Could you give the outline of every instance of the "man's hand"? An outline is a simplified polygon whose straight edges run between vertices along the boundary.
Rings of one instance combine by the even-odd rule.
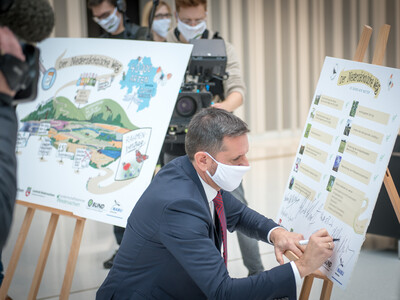
[[[315,233],[311,236],[303,254],[295,263],[299,271],[301,277],[303,278],[317,269],[333,254],[334,244],[332,237],[328,233],[326,229],[321,229]]]
[[[281,264],[284,264],[283,255],[286,251],[290,250],[299,257],[303,256],[302,255],[302,249],[298,242],[303,239],[304,239],[303,235],[285,230],[284,228],[277,228],[272,231],[270,236],[271,242],[274,244],[276,260]]]
[[[22,51],[22,49],[17,39],[13,33],[6,27],[0,27],[0,55],[10,54],[22,61],[25,61],[25,57]],[[4,76],[0,70],[0,92],[14,97],[16,92],[10,89]]]

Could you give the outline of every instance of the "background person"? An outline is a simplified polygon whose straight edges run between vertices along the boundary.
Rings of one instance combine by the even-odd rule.
[[[167,34],[171,26],[171,20],[172,14],[170,6],[164,1],[160,1],[156,8],[152,25],[152,36],[154,41],[161,42],[165,42]],[[149,26],[149,20],[151,11],[153,4],[153,0],[146,3],[143,9],[141,24],[142,26],[147,27]]]
[[[299,242],[304,236],[286,230],[243,204],[228,192],[239,185],[242,177],[249,167],[246,155],[248,151],[247,125],[237,117],[224,110],[210,107],[201,111],[193,117],[189,125],[185,143],[187,155],[177,158],[159,171],[132,211],[121,246],[111,270],[97,293],[97,299],[269,299],[296,299],[296,286],[301,283],[301,278],[309,274],[318,268],[332,255],[334,246],[332,238],[324,228],[313,234],[303,254]],[[248,235],[274,245],[276,258],[281,265],[251,277],[236,279],[230,277],[227,270],[226,229],[232,231],[239,230]],[[297,261],[284,264],[282,255],[286,250],[290,250],[300,257]],[[221,251],[221,243],[223,247],[223,257]]]
[[[99,37],[106,38],[130,39],[137,40],[146,40],[147,28],[139,26],[131,22],[125,15],[125,2],[120,0],[88,0],[87,6],[92,12],[94,20],[107,32]],[[125,228],[117,226],[113,226],[113,231],[118,247],[121,243]],[[103,262],[104,269],[111,269],[115,255],[118,250],[116,250],[112,257]]]
[[[1,287],[4,277],[4,273],[3,275],[4,270],[1,258],[2,254],[2,250],[0,250],[0,287]],[[5,300],[11,300],[13,299],[9,296],[7,294]]]
[[[37,42],[41,41],[49,35],[54,25],[54,14],[50,5],[47,1],[29,0],[4,1],[0,0],[0,287],[4,278],[4,271],[1,259],[3,248],[7,240],[10,230],[15,202],[17,186],[15,149],[17,137],[18,123],[13,100],[17,93],[22,88],[21,83],[27,83],[27,77],[22,70],[28,69],[30,74],[34,74],[34,71],[39,72],[39,70],[31,69],[17,36],[22,39],[28,42]],[[34,98],[35,94],[31,90],[27,99],[17,96],[19,101],[25,101],[29,98]],[[10,296],[6,295],[5,300],[11,300]],[[35,79],[29,84],[36,84]],[[28,56],[28,60],[33,58]],[[25,95],[28,95],[25,89]]]
[[[147,29],[131,22],[127,17],[125,13],[126,9],[126,5],[124,0],[88,0],[87,7],[91,10],[94,21],[106,31],[106,32],[99,37],[106,38],[131,39],[136,40],[145,40],[146,38]]]
[[[175,0],[176,10],[175,15],[177,22],[177,27],[169,31],[167,37],[167,42],[182,43],[186,43],[191,39],[208,39],[219,38],[218,33],[214,33],[206,27],[207,9],[207,0]],[[227,58],[226,72],[230,75],[227,80],[215,80],[215,87],[211,87],[210,91],[213,95],[213,106],[227,111],[232,112],[243,103],[246,88],[241,73],[241,69],[233,46],[229,43],[225,42]],[[260,273],[264,270],[260,255],[258,242],[237,231],[238,240],[244,264],[248,270],[249,276]],[[181,155],[185,154],[184,144],[172,144],[164,143],[163,150],[164,154],[163,159],[164,164]],[[247,205],[242,184],[237,188],[231,194],[242,202]]]

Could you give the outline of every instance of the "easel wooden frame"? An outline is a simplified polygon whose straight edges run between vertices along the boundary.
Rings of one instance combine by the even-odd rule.
[[[27,210],[9,263],[5,275],[0,291],[0,300],[5,299],[9,288],[23,248],[34,214],[36,210],[46,211],[51,213],[50,219],[42,246],[42,247],[27,299],[36,299],[49,253],[52,242],[58,221],[60,215],[71,217],[76,219],[76,222],[71,245],[65,273],[63,283],[60,294],[60,300],[68,299],[70,292],[73,277],[79,252],[80,245],[82,238],[84,226],[86,219],[81,217],[76,216],[71,212],[17,200],[16,203],[27,207]]]
[[[311,290],[314,278],[318,278],[323,280],[323,286],[321,292],[320,300],[330,300],[333,287],[333,282],[324,275],[318,269],[317,271],[305,277],[303,283],[300,295],[298,300],[308,300]],[[385,24],[381,27],[375,49],[372,64],[381,65],[383,62],[390,29],[390,25]],[[383,180],[390,199],[399,222],[400,224],[400,198],[390,173],[389,169],[387,169]],[[362,33],[353,60],[355,61],[362,62],[372,34],[372,29],[370,26],[364,25]],[[293,261],[299,259],[292,251],[287,251],[285,254],[287,258]]]

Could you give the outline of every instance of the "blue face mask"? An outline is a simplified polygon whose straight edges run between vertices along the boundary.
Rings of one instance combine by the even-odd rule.
[[[227,165],[219,162],[214,159],[210,154],[206,152],[207,155],[215,161],[218,165],[215,174],[211,175],[208,170],[206,172],[214,182],[216,184],[222,189],[230,192],[236,189],[240,184],[244,175],[250,168],[250,166],[241,166]]]

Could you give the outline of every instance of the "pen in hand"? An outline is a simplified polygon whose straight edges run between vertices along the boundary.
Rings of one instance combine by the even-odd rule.
[[[307,245],[309,241],[308,239],[306,240],[300,240],[299,243],[301,245]],[[334,237],[333,242],[340,241],[340,239],[339,238],[335,238]]]

